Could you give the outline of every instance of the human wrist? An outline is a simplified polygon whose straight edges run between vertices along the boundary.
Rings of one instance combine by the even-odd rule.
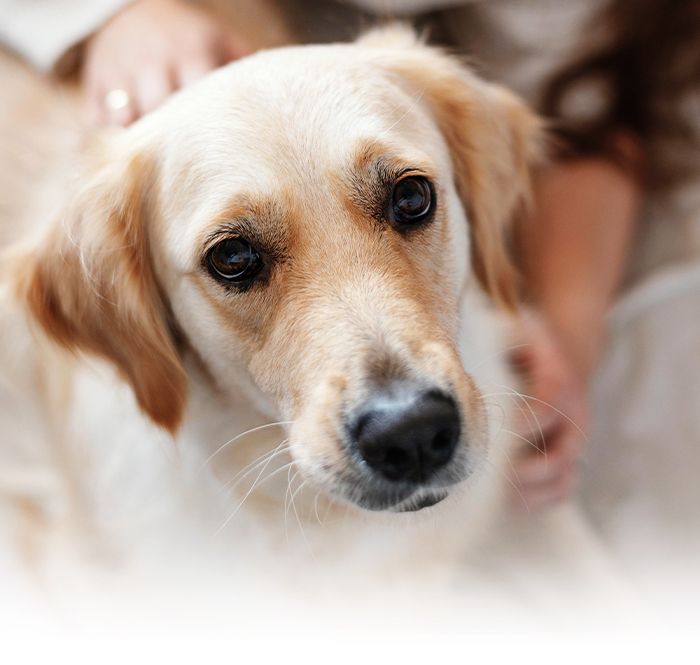
[[[581,309],[558,307],[539,308],[540,315],[564,353],[569,359],[581,382],[586,383],[597,366],[604,338],[604,310],[600,309],[586,311]]]

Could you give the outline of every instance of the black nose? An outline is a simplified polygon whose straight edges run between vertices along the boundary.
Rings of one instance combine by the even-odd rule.
[[[446,465],[452,459],[460,434],[460,418],[454,401],[441,393],[432,391],[408,397],[388,395],[377,395],[367,402],[358,414],[355,426],[352,431],[357,449],[365,462],[374,470],[390,481],[426,482],[435,472]]]

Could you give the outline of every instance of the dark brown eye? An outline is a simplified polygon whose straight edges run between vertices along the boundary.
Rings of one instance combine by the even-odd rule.
[[[434,204],[434,195],[432,185],[426,178],[419,176],[411,176],[398,181],[393,188],[390,214],[392,223],[402,226],[414,226],[428,220],[433,210]]]
[[[261,256],[247,241],[241,238],[229,238],[218,243],[210,250],[207,256],[207,264],[213,276],[230,283],[242,283],[247,282],[254,278],[263,268],[263,262]]]

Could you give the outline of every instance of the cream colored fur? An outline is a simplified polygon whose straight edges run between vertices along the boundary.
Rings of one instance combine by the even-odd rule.
[[[357,44],[266,51],[217,71],[127,130],[88,140],[76,125],[61,130],[79,140],[34,146],[56,157],[42,177],[49,193],[30,208],[9,207],[1,222],[8,249],[0,289],[1,366],[0,401],[3,514],[13,543],[43,569],[74,560],[76,547],[86,561],[126,561],[132,567],[207,561],[222,573],[233,559],[261,572],[294,570],[294,584],[338,570],[416,581],[453,578],[475,570],[496,578],[510,567],[509,552],[547,567],[552,561],[586,580],[601,579],[605,561],[577,511],[568,506],[532,516],[513,516],[508,508],[508,459],[520,444],[507,431],[518,401],[507,395],[516,381],[506,370],[505,353],[516,338],[517,320],[506,310],[513,302],[513,275],[504,246],[507,227],[527,194],[529,171],[539,159],[539,123],[512,95],[481,81],[444,54],[422,45],[405,29],[374,33]],[[336,436],[342,401],[359,401],[366,392],[362,360],[384,351],[400,358],[415,377],[455,387],[477,470],[441,504],[416,514],[369,514],[336,497],[321,465],[345,465]],[[416,244],[378,233],[346,194],[352,175],[378,157],[405,161],[431,174],[438,186],[440,206],[435,228]],[[202,270],[199,257],[208,235],[235,216],[258,213],[292,258],[265,290],[228,297]],[[70,118],[71,105],[38,87],[37,118]],[[52,183],[78,152],[82,165],[59,194]],[[246,466],[288,439],[290,444],[266,465]],[[268,479],[269,472],[293,460],[295,464]],[[3,127],[35,126],[15,118]]]

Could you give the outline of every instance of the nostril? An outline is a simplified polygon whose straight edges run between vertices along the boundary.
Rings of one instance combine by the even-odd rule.
[[[397,448],[392,448],[387,451],[383,461],[382,468],[383,473],[389,480],[398,480],[408,475],[412,469],[414,464],[410,454],[404,450]]]
[[[442,429],[434,436],[430,446],[432,451],[437,452],[441,452],[452,449],[453,444],[453,431],[446,429]]]
[[[429,468],[437,469],[447,463],[452,457],[459,435],[459,431],[451,428],[443,428],[438,431],[432,439],[424,454],[424,464]]]
[[[390,480],[398,480],[410,474],[411,470],[415,465],[414,454],[410,450],[395,446],[385,446],[373,436],[364,436],[360,439],[358,447],[362,458],[369,466],[379,471]]]

